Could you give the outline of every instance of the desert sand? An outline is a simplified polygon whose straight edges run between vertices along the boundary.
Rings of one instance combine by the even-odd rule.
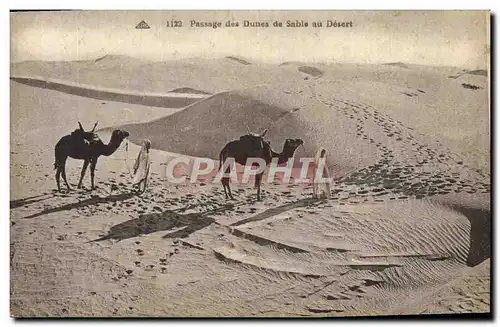
[[[380,65],[284,63],[280,65],[254,63],[243,58],[191,59],[168,62],[150,62],[123,56],[109,55],[88,62],[25,62],[11,65],[11,191],[10,198],[11,316],[129,317],[134,316],[178,317],[183,316],[334,316],[490,312],[490,260],[491,236],[488,77],[485,71],[466,72],[454,67],[431,67],[400,63]],[[269,128],[268,139],[279,152],[286,137],[302,138],[306,145],[297,149],[296,158],[311,157],[320,145],[327,149],[333,183],[331,200],[312,200],[312,186],[263,182],[263,201],[257,203],[254,186],[232,184],[235,200],[225,200],[222,185],[204,181],[174,185],[165,181],[165,163],[179,155],[217,159],[223,145],[245,133],[247,127],[256,132]],[[57,193],[54,175],[54,146],[58,140],[78,127],[78,120],[88,129],[99,120],[99,135],[106,144],[113,129],[122,128],[131,133],[127,153],[125,142],[112,156],[99,158],[96,174],[97,190],[90,190],[89,172],[84,181],[85,189],[75,190],[83,161],[69,159],[66,168],[73,191]],[[151,186],[143,195],[133,193],[129,171],[145,137],[153,141]]]

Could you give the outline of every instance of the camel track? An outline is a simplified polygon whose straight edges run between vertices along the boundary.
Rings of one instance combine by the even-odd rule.
[[[101,240],[138,240],[158,231],[165,231],[165,238],[173,239],[173,247],[163,256],[143,252],[140,245],[128,250],[134,258],[127,266],[137,274],[161,280],[169,275],[177,257],[188,260],[194,255],[203,257],[206,264],[230,271],[246,282],[219,283],[202,286],[197,283],[182,284],[175,288],[183,291],[175,301],[218,303],[229,303],[237,299],[232,308],[261,315],[265,306],[272,308],[273,315],[285,312],[301,315],[353,315],[368,310],[382,313],[385,306],[393,307],[406,299],[412,289],[424,288],[429,290],[459,274],[470,252],[467,220],[456,219],[453,211],[423,200],[395,200],[385,197],[384,202],[394,203],[389,211],[377,205],[377,195],[372,196],[372,200],[354,205],[348,203],[359,197],[358,193],[344,198],[316,203],[309,199],[309,191],[300,187],[267,186],[262,205],[255,201],[253,188],[235,189],[236,201],[227,204],[218,186],[199,187],[197,193],[180,196],[166,194],[156,187],[144,195],[122,197],[124,186],[120,185],[121,193],[109,194],[101,190],[92,195],[82,192],[57,196],[65,202],[60,212],[74,213],[73,219],[91,217],[106,208],[113,214],[128,214],[130,219],[109,229],[107,233],[101,234]],[[436,226],[433,222],[434,214],[448,215],[447,224]],[[349,193],[351,185],[346,183],[334,190],[338,194]],[[406,201],[421,201],[420,214],[412,214],[415,206]],[[196,296],[201,287],[204,294],[213,294],[203,300]],[[43,214],[59,212],[50,207],[42,210]],[[161,178],[154,176],[152,185],[161,184]],[[235,313],[220,307],[220,315]],[[29,203],[24,206],[42,206],[42,202]]]
[[[404,199],[411,197],[422,198],[433,195],[465,192],[470,193],[490,193],[490,184],[486,183],[487,177],[479,171],[469,167],[456,155],[443,148],[437,149],[428,145],[410,128],[406,127],[400,122],[378,111],[371,106],[335,99],[331,102],[318,98],[321,103],[341,112],[350,119],[355,120],[358,137],[372,144],[378,148],[382,158],[375,164],[338,179],[335,181],[348,187],[352,185],[363,188],[357,192],[358,197],[365,198],[370,193],[376,196],[392,195],[392,199]],[[475,175],[473,180],[460,176],[464,174],[455,169],[461,165],[467,168]],[[367,133],[367,124],[378,127],[378,136],[386,139],[382,141],[376,140],[374,136],[374,128],[369,128],[371,135]],[[394,144],[390,148],[382,144],[387,144],[387,139]],[[337,189],[337,193],[345,190]],[[395,156],[395,151],[400,152]],[[396,156],[401,161],[396,161]]]

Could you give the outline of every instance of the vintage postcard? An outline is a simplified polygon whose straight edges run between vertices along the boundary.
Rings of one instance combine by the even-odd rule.
[[[490,298],[491,261],[490,94],[490,11],[124,11],[77,11],[11,12],[10,121],[10,312],[13,317],[326,317],[467,313],[491,315]]]

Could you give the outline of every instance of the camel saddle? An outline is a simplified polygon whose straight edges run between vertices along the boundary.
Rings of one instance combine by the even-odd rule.
[[[240,136],[239,140],[244,143],[246,148],[255,150],[257,151],[262,149],[264,140],[259,134],[250,133],[242,136]]]
[[[98,135],[92,132],[86,132],[79,129],[77,129],[71,133],[71,136],[75,138],[80,139],[86,144],[89,144],[94,143],[99,140],[99,139]]]

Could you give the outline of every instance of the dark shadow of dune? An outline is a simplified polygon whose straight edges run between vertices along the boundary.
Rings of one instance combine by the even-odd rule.
[[[104,203],[110,203],[119,201],[123,201],[132,198],[138,194],[134,192],[130,192],[132,193],[127,193],[112,195],[106,197],[94,196],[91,198],[81,201],[64,205],[57,207],[45,209],[37,213],[25,217],[22,219],[29,219],[38,217],[43,215],[48,214],[64,211],[81,208],[88,206],[93,205]]]
[[[472,84],[462,83],[462,87],[468,89],[476,90],[483,89],[482,87],[478,86]]]
[[[476,70],[468,71],[467,74],[474,75],[484,76],[488,76],[488,74],[487,70],[486,70],[478,69],[480,70]]]
[[[171,91],[171,92],[176,93],[197,94],[201,94],[210,95],[211,93],[203,91],[190,88],[186,87],[182,88],[178,88]]]
[[[383,64],[387,66],[391,66],[398,67],[407,69],[409,68],[408,65],[407,65],[402,62],[391,62],[389,63],[388,63]]]
[[[323,71],[320,70],[314,67],[308,66],[300,66],[299,68],[298,66],[298,71],[305,73],[314,77],[320,77],[322,74],[323,76]]]
[[[488,210],[477,208],[473,208],[455,205],[454,204],[453,208],[467,217],[471,224],[470,239],[470,246],[466,264],[470,267],[474,267],[490,257],[491,253],[491,212]]]
[[[243,59],[237,57],[231,56],[227,56],[226,58],[237,62],[244,65],[251,65],[252,63]]]
[[[117,93],[110,91],[99,90],[53,82],[49,82],[34,78],[25,78],[11,77],[11,80],[29,86],[53,90],[65,93],[94,99],[127,103],[132,104],[137,104],[147,106],[169,108],[183,108],[191,104],[200,100],[200,98],[196,98],[173,96],[160,96],[138,95],[121,93]]]

